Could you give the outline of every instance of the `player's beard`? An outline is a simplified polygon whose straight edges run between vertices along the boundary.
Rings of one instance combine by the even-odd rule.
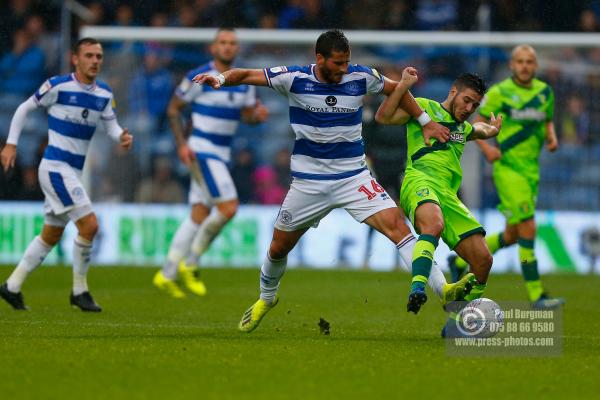
[[[327,83],[338,83],[342,80],[340,79],[336,79],[336,76],[329,70],[325,68],[321,68],[320,72]]]

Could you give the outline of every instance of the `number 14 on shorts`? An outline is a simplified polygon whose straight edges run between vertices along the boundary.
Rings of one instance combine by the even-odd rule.
[[[367,197],[368,200],[372,200],[372,199],[376,198],[378,193],[385,193],[385,191],[383,187],[377,183],[375,179],[372,179],[370,183],[370,184],[372,191],[366,186],[368,185],[361,185],[357,190],[360,192],[364,193]]]

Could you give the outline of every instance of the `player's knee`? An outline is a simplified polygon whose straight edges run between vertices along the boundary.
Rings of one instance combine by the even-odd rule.
[[[506,246],[507,245],[511,245],[516,243],[518,238],[518,235],[516,231],[509,231],[504,233],[502,238]]]
[[[81,226],[79,229],[79,235],[86,239],[90,240],[91,242],[96,235],[99,229],[99,225],[96,219],[97,218],[91,218],[83,224]]]
[[[279,241],[272,241],[269,250],[269,257],[274,260],[277,260],[285,258],[291,250],[287,244],[283,242]]]
[[[428,234],[436,237],[440,237],[444,229],[444,224],[443,220],[435,220],[428,223],[421,228],[421,233],[424,234]]]
[[[61,229],[44,229],[40,235],[41,240],[46,244],[52,247],[56,245],[60,240],[62,236],[63,230]]]
[[[236,214],[238,209],[238,205],[236,203],[235,205],[231,205],[227,207],[226,207],[222,210],[220,210],[221,213],[227,220],[231,220]]]

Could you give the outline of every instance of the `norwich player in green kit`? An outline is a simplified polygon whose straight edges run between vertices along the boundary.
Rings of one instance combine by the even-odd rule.
[[[478,140],[478,143],[487,160],[493,164],[493,178],[500,200],[499,210],[506,216],[506,227],[504,231],[488,236],[486,240],[492,254],[502,248],[518,243],[519,257],[529,299],[534,308],[548,309],[557,307],[564,303],[563,299],[548,296],[541,285],[534,249],[536,227],[534,218],[539,178],[539,156],[545,141],[547,150],[553,152],[559,147],[552,120],[554,108],[554,95],[551,87],[535,77],[538,64],[535,50],[530,45],[520,45],[513,49],[510,62],[512,77],[493,85],[488,92],[475,121],[485,122],[492,111],[504,118],[504,126],[497,139],[499,147]],[[452,256],[448,259],[453,279],[459,279],[466,271],[468,264],[463,258]]]
[[[434,121],[450,128],[450,140],[445,143],[434,141],[428,144],[424,141],[420,124],[399,107],[400,94],[396,90],[389,95],[379,108],[376,118],[378,122],[386,124],[407,124],[408,160],[400,195],[402,208],[412,222],[420,236],[414,249],[412,263],[412,283],[406,310],[417,313],[426,300],[425,285],[430,274],[434,253],[440,237],[469,263],[476,280],[472,282],[472,289],[464,299],[468,301],[478,298],[483,294],[492,262],[492,256],[484,239],[485,230],[456,195],[463,177],[460,161],[467,140],[486,139],[496,136],[501,128],[502,118],[490,113],[490,123],[480,122],[471,125],[467,120],[476,110],[485,93],[485,84],[476,74],[462,74],[455,80],[445,101],[441,103],[423,98],[415,99]]]

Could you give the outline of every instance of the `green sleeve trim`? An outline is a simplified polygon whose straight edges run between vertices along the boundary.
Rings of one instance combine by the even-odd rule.
[[[439,202],[432,199],[426,199],[419,201],[417,204],[417,208],[421,205],[427,203],[432,203],[438,205],[441,209],[441,206]],[[416,208],[415,210],[416,213]]]

